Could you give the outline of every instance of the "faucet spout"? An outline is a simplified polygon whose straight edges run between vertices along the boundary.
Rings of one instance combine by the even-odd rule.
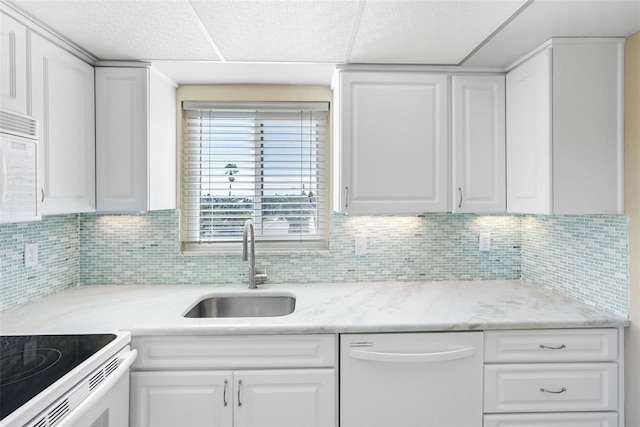
[[[249,219],[244,224],[243,234],[242,261],[247,261],[248,260],[250,264],[249,269],[249,289],[257,289],[256,280],[255,253],[255,233],[253,220]],[[250,240],[250,246],[249,248],[248,240]]]

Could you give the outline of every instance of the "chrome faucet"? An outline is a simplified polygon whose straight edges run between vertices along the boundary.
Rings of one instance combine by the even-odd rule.
[[[243,235],[242,258],[243,262],[249,260],[250,263],[249,268],[249,289],[257,289],[257,282],[260,281],[265,280],[267,276],[266,274],[257,274],[255,262],[255,235],[253,220],[249,219],[244,223]],[[248,245],[248,244],[249,234],[250,236],[250,251]]]

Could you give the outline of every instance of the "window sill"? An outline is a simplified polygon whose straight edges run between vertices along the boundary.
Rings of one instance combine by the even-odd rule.
[[[256,256],[288,256],[305,255],[328,256],[332,255],[329,249],[312,248],[304,249],[283,248],[281,249],[270,248],[260,249],[256,248]],[[241,257],[242,253],[241,248],[236,248],[224,247],[218,248],[206,247],[210,245],[204,245],[205,247],[200,248],[192,246],[181,249],[181,255],[186,256],[236,256]]]

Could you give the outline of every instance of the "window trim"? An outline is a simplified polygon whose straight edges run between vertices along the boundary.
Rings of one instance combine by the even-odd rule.
[[[315,241],[307,242],[297,239],[293,241],[261,242],[255,247],[259,253],[280,254],[311,253],[323,255],[329,253],[331,203],[332,199],[331,189],[332,171],[331,153],[332,122],[331,109],[332,93],[330,88],[317,86],[233,85],[222,86],[183,86],[178,89],[177,97],[178,139],[179,155],[178,166],[178,203],[182,209],[182,170],[183,118],[183,103],[189,106],[197,105],[209,107],[223,104],[228,107],[228,102],[254,104],[266,102],[273,106],[275,102],[281,102],[288,106],[291,102],[321,103],[328,104],[325,154],[326,158],[325,183],[327,187],[327,192],[325,200],[326,230],[320,244]],[[194,243],[183,242],[182,219],[180,225],[179,239],[182,253],[186,255],[217,254],[236,254],[240,252],[242,246],[236,242]]]

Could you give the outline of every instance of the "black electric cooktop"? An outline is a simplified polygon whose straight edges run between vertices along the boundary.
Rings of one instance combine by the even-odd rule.
[[[88,335],[46,335],[0,336],[0,421],[86,360],[116,338],[114,334],[92,334]]]

